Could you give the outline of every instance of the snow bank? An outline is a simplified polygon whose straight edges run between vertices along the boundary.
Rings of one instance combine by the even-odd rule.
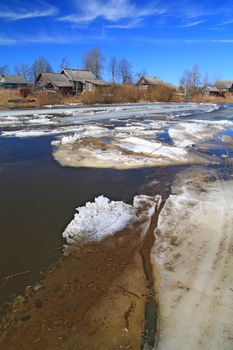
[[[170,196],[160,214],[156,235],[156,240],[152,255],[152,259],[156,264],[157,279],[159,283],[158,290],[158,299],[160,308],[158,338],[156,349],[161,350],[171,349],[176,350],[187,350],[187,343],[189,350],[225,350],[233,348],[233,300],[232,296],[233,282],[232,270],[233,262],[233,257],[232,253],[233,241],[232,229],[233,225],[233,181],[223,182],[219,180],[209,183],[208,176],[197,170],[196,176],[190,173],[185,176],[186,180],[180,179],[173,190],[174,194]]]
[[[99,241],[106,237],[133,225],[135,222],[139,222],[143,225],[144,229],[146,228],[150,219],[153,214],[156,207],[160,206],[161,200],[160,196],[152,197],[143,195],[139,196],[135,196],[132,206],[121,201],[111,201],[107,198],[103,196],[96,197],[94,202],[88,202],[85,206],[76,208],[77,212],[72,220],[63,233],[63,237],[71,244],[80,241]],[[145,233],[143,229],[141,234]]]

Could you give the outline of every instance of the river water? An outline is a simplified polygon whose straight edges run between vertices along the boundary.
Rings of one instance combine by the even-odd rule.
[[[53,148],[51,143],[57,136],[49,132],[61,128],[62,111],[53,126],[39,123],[36,125],[21,119],[20,123],[15,123],[17,115],[11,119],[1,116],[0,128],[0,179],[0,280],[12,275],[22,274],[15,278],[9,278],[6,283],[1,285],[0,298],[1,303],[22,292],[26,286],[41,278],[41,271],[62,254],[62,232],[73,217],[75,208],[93,200],[97,196],[102,194],[113,200],[121,200],[130,203],[134,195],[141,193],[155,194],[155,192],[161,192],[169,185],[174,174],[181,169],[190,165],[172,164],[168,167],[155,166],[151,167],[125,170],[62,166],[53,158]],[[197,109],[196,105],[184,108],[183,114],[190,114],[182,116],[182,106],[179,105],[179,114],[173,104],[165,107],[163,112],[161,106],[157,113],[153,110],[150,114],[150,120],[165,120],[173,114],[173,122],[185,121],[193,119],[219,121],[233,119],[233,106],[225,106],[211,112]],[[110,123],[109,128],[113,128],[112,121],[114,117],[114,127],[136,122],[131,115],[123,114],[127,121],[121,121],[121,113],[120,109],[114,116],[108,111],[109,116],[98,114],[98,126],[106,126],[106,120]],[[17,133],[25,130],[46,130],[45,135],[36,137],[18,137]],[[147,123],[147,109],[142,116],[144,106],[140,106],[140,114],[136,107],[135,113],[141,123]],[[88,123],[88,118],[85,114],[85,121],[80,119],[76,122],[70,114],[65,124],[69,127],[77,123]],[[232,131],[228,127],[225,133],[231,137]],[[91,125],[96,125],[91,115]],[[148,185],[155,179],[154,186]],[[168,114],[168,107],[172,110]],[[214,153],[212,148],[209,154]],[[221,148],[217,152],[222,152]]]

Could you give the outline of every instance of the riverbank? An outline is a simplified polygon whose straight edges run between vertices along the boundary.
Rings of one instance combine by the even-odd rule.
[[[154,230],[157,223],[160,198],[155,199],[156,206],[151,218],[147,216],[131,228],[123,230],[98,242],[86,244],[80,243],[65,248],[66,255],[50,267],[45,275],[45,279],[32,286],[27,287],[25,295],[16,297],[10,306],[11,310],[2,318],[0,329],[0,342],[2,350],[18,349],[27,350],[29,345],[31,350],[46,349],[120,349],[140,349],[144,342],[150,341],[154,343],[155,325],[147,325],[148,320],[145,311],[146,302],[153,300],[153,275],[150,254],[154,240]],[[154,327],[153,337],[148,339],[148,330]],[[138,215],[148,208],[140,207]],[[143,330],[146,334],[143,337]]]
[[[174,94],[174,90],[169,86],[162,86],[150,91],[143,91],[134,86],[124,86],[114,87],[115,90],[111,91],[99,90],[92,92],[87,92],[81,95],[65,95],[55,92],[43,91],[35,93],[29,93],[25,98],[19,90],[14,89],[0,90],[0,109],[9,110],[26,108],[24,109],[38,108],[42,108],[47,105],[55,105],[59,106],[68,105],[94,105],[105,104],[110,105],[126,103],[137,103],[160,102],[189,102],[200,103],[233,104],[233,96],[220,97],[212,96],[208,97],[201,94],[186,98],[185,96]]]

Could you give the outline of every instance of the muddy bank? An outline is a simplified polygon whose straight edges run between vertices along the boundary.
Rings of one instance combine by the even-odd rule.
[[[64,250],[68,255],[52,265],[42,281],[34,286],[27,286],[26,296],[18,296],[10,306],[11,312],[2,317],[0,328],[1,332],[0,339],[1,349],[30,349],[91,349],[140,349],[143,344],[142,333],[144,329],[145,305],[153,294],[153,279],[150,261],[150,251],[152,246],[154,227],[158,219],[157,209],[160,205],[160,196],[154,198],[154,207],[151,219],[149,214],[146,218],[143,212],[148,210],[147,206],[139,207],[138,215],[141,217],[140,222],[136,221],[133,227],[120,231],[113,236],[109,236],[98,243],[74,244]]]
[[[98,244],[80,245],[73,253],[57,262],[48,272],[46,280],[39,282],[37,292],[34,287],[28,287],[25,298],[17,298],[12,306],[12,313],[1,321],[1,349],[47,349],[101,349],[105,348],[114,349],[123,346],[133,349],[140,347],[144,318],[144,303],[146,296],[146,289],[143,269],[139,252],[141,244],[140,231],[128,230],[111,238],[106,239]]]

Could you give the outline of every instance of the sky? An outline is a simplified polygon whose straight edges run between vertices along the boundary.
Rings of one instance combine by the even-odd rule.
[[[147,75],[156,76],[169,83],[178,84],[185,69],[190,69],[193,65],[198,64],[203,75],[208,72],[210,80],[223,79],[233,79],[233,0],[222,1],[216,0],[118,0],[38,0],[31,1],[20,0],[0,0],[0,66],[7,64],[13,74],[15,65],[26,63],[31,65],[37,57],[46,57],[52,65],[55,71],[59,71],[60,62],[63,57],[67,57],[70,68],[82,67],[82,63],[84,52],[98,46],[105,57],[106,68],[104,78],[108,79],[110,74],[107,68],[111,57],[115,55],[118,59],[127,58],[132,65],[134,73],[145,71]]]

